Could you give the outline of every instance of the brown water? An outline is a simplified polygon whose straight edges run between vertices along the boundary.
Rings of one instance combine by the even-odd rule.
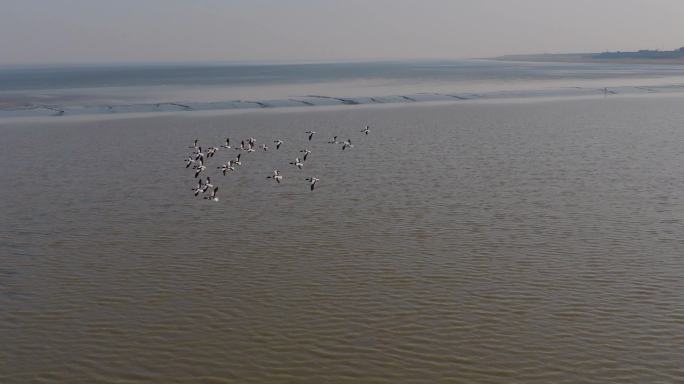
[[[119,383],[323,383],[421,383],[444,382],[491,383],[670,383],[684,380],[684,98],[611,98],[595,100],[386,108],[352,108],[307,112],[263,112],[219,116],[185,115],[132,119],[0,124],[0,146],[5,161],[0,177],[0,382]],[[285,138],[281,151],[243,155],[243,165],[234,175],[213,177],[219,188],[219,202],[194,199],[189,189],[196,183],[182,162],[193,138],[217,146],[227,134],[233,138],[254,136],[260,143]],[[317,130],[304,171],[286,165],[305,145],[308,128]],[[356,148],[347,152],[325,143],[333,134],[351,138]],[[284,171],[284,184],[277,186],[265,178],[275,165]],[[321,179],[313,193],[304,178],[313,175]],[[221,151],[210,164],[211,170],[229,156]],[[373,130],[366,138],[358,131],[368,122]]]

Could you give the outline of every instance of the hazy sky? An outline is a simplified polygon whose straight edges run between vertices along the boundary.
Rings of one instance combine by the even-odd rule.
[[[0,64],[84,62],[215,61],[305,61],[334,60],[456,58],[483,57],[513,53],[578,52],[648,48],[670,49],[684,46],[684,0],[1,0],[0,5]]]

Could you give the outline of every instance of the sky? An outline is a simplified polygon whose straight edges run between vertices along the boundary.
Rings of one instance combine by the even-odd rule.
[[[287,62],[481,58],[507,54],[596,52],[608,50],[673,49],[684,45],[684,0],[0,0],[0,65],[74,63],[176,62]]]

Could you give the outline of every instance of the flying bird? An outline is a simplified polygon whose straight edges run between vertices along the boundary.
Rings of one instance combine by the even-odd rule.
[[[313,136],[316,132],[314,131],[306,131],[305,134],[306,132],[309,136],[308,135],[308,140],[311,141]]]
[[[212,191],[210,196],[209,197],[205,196],[204,199],[212,200],[218,202],[219,200],[216,196],[216,194],[218,190],[218,186],[216,186]]]
[[[232,161],[232,165],[233,164],[240,166],[242,165],[240,160],[241,156],[241,154],[238,154],[235,160]]]
[[[189,168],[191,164],[194,164],[192,168],[192,169],[196,169],[201,166],[203,166],[204,162],[202,158],[197,159],[199,160],[192,159],[192,157],[188,157],[190,158],[186,159],[186,168]]]
[[[211,185],[211,180],[209,176],[207,176],[206,183],[205,181],[204,187],[202,192],[204,193],[207,190],[214,187],[212,183]]]
[[[303,153],[304,153],[302,161],[306,161],[307,160],[307,156],[312,152],[308,149],[304,149],[306,150],[301,150],[298,152]]]
[[[205,169],[206,171],[206,166],[202,165],[196,168],[195,176],[193,177],[197,178]]]
[[[192,154],[196,156],[195,159],[196,160],[200,159],[204,159],[205,155],[202,151],[202,147],[198,147],[196,151]]]
[[[191,164],[196,164],[200,162],[192,158],[192,156],[189,156],[188,159],[184,160],[186,161],[186,168],[189,168]]]
[[[313,191],[315,187],[316,182],[320,180],[319,179],[315,177],[312,177],[305,180],[310,181],[310,190]]]
[[[282,176],[277,169],[274,169],[273,171],[273,175],[271,176],[267,176],[267,178],[271,178],[275,180],[278,184],[279,183],[281,182],[283,178]]]
[[[224,176],[226,176],[227,172],[231,171],[235,171],[235,169],[232,165],[233,161],[231,160],[226,164],[224,164],[216,169],[220,169]]]
[[[195,196],[199,196],[198,195],[203,189],[202,179],[199,179],[198,181],[198,185],[191,190],[193,191]]]
[[[346,139],[348,140],[344,142],[342,148],[342,150],[345,150],[347,148],[353,148],[353,144],[351,144],[351,140],[350,139]]]
[[[299,169],[303,169],[302,168],[304,164],[300,161],[299,157],[295,157],[297,158],[293,161],[295,162],[290,162],[289,164],[293,165],[299,168]]]

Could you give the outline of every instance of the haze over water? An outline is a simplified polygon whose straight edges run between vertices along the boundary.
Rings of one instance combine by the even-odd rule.
[[[683,234],[684,163],[681,96],[623,98],[618,95],[603,99],[427,105],[264,110],[206,116],[193,112],[141,118],[77,120],[64,116],[41,121],[0,121],[0,147],[10,163],[0,174],[0,346],[0,380],[4,383],[49,382],[89,383],[206,382],[319,382],[622,383],[678,382],[684,378],[684,293]],[[235,139],[253,136],[260,144],[286,137],[282,150],[244,155],[242,168],[226,177],[211,174],[220,189],[218,202],[195,199],[190,190],[196,182],[182,162],[194,137],[205,145],[218,145],[228,136]],[[305,130],[317,130],[305,168],[301,171],[284,166],[307,144]],[[325,142],[334,135],[353,139],[356,148],[346,152]],[[280,186],[265,178],[277,166],[286,177]],[[313,193],[304,178],[313,174],[321,179]],[[219,151],[210,168],[234,156]],[[358,131],[368,123],[373,131],[366,137]]]

